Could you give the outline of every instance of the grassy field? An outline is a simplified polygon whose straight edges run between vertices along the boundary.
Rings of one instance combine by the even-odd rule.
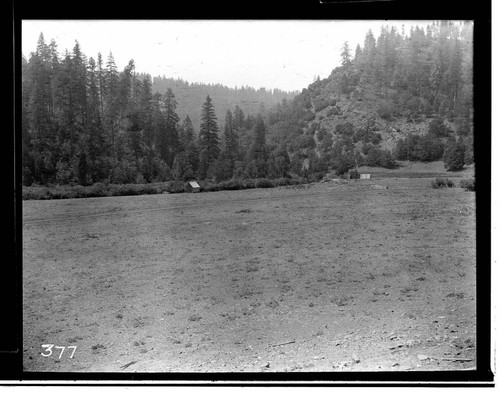
[[[29,371],[153,371],[344,371],[443,370],[472,368],[476,366],[475,283],[475,194],[459,188],[431,189],[430,179],[391,177],[344,183],[331,182],[299,186],[192,194],[171,194],[23,202],[24,367]],[[72,358],[67,350],[59,359],[59,350],[46,358],[42,345],[77,346]],[[389,188],[374,189],[375,183]]]

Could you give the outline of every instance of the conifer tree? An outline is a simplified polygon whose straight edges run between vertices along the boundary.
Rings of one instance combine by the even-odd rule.
[[[345,41],[342,48],[341,55],[341,63],[342,67],[346,68],[350,66],[352,57],[351,52],[349,45],[347,41]]]
[[[186,150],[189,144],[195,140],[194,128],[191,120],[188,114],[185,119],[183,121],[179,130],[179,141],[182,147],[182,149]]]
[[[207,96],[206,100],[202,108],[201,120],[199,136],[199,145],[200,153],[199,172],[200,178],[204,179],[207,175],[208,167],[218,158],[220,151],[220,140],[218,134],[218,127],[213,104],[210,96]]]
[[[268,158],[268,154],[267,150],[265,132],[266,134],[266,129],[263,118],[258,114],[255,124],[254,129],[254,137],[253,142],[250,148],[249,159],[255,163],[258,178],[259,177],[267,177],[267,168],[266,163]]]
[[[228,110],[226,114],[224,130],[224,145],[225,151],[229,153],[231,157],[235,160],[238,154],[238,137],[235,122],[233,116],[229,110]]]
[[[173,163],[175,156],[179,150],[179,144],[178,127],[179,117],[176,112],[177,106],[177,101],[171,89],[168,89],[163,98],[164,122],[163,129],[159,135],[158,144],[158,148],[160,153],[160,157],[171,167]]]

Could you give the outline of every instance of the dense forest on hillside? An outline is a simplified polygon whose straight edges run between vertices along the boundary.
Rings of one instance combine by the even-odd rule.
[[[219,125],[222,129],[227,109],[234,109],[236,104],[243,110],[245,114],[255,115],[259,114],[263,115],[278,103],[284,99],[291,99],[300,92],[286,92],[279,89],[275,89],[269,90],[264,88],[256,89],[248,86],[236,87],[232,88],[219,84],[190,83],[181,79],[177,79],[157,76],[152,78],[152,83],[153,91],[164,95],[170,88],[178,101],[177,113],[182,120],[189,115],[195,129],[198,130],[200,125],[201,105],[209,94],[213,102],[216,116],[219,121]]]
[[[455,170],[473,162],[472,27],[469,23],[432,23],[426,29],[411,27],[408,33],[385,27],[376,40],[371,31],[366,34],[364,45],[351,49],[346,42],[340,54],[342,64],[333,70],[329,78],[318,79],[293,98],[278,90],[231,89],[218,85],[190,84],[186,82],[136,73],[133,59],[122,71],[118,71],[112,55],[87,58],[77,42],[72,51],[61,56],[54,40],[47,44],[41,34],[35,51],[22,60],[22,136],[23,184],[70,184],[162,182],[167,180],[208,179],[222,181],[234,178],[277,178],[293,176],[320,178],[329,170],[341,174],[358,165],[394,167],[397,160],[429,161],[443,159],[448,169]]]
[[[305,174],[320,173],[333,169],[340,174],[358,165],[394,167],[397,160],[424,161],[444,160],[448,170],[457,170],[473,162],[472,25],[468,23],[439,22],[430,24],[427,28],[411,27],[409,32],[400,32],[395,28],[383,28],[376,40],[371,30],[366,34],[364,45],[351,49],[346,41],[341,52],[341,66],[334,69],[329,77],[322,80],[318,79],[291,101],[280,103],[268,117],[268,141],[278,152],[286,148],[289,154],[293,172]]]

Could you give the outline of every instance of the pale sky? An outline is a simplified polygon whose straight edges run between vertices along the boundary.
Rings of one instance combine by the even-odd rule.
[[[220,83],[230,87],[241,86],[264,87],[268,89],[277,88],[284,90],[301,90],[309,85],[316,76],[327,77],[340,62],[340,51],[344,42],[348,41],[353,53],[358,42],[361,46],[369,28],[377,38],[383,25],[395,26],[400,32],[403,24],[408,34],[411,25],[427,25],[431,21],[325,21],[309,20],[267,21],[233,20],[229,21],[205,20],[140,21],[74,20],[23,20],[22,25],[22,52],[28,59],[30,52],[35,51],[40,32],[43,32],[47,44],[54,38],[61,56],[66,49],[71,52],[77,39],[84,54],[95,59],[100,51],[105,62],[111,50],[119,71],[123,70],[130,59],[134,59],[137,72],[182,79],[189,82]]]

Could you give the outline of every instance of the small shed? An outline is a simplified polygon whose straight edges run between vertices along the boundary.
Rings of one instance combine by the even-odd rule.
[[[371,179],[371,174],[360,174],[360,179]]]
[[[194,192],[192,193],[200,192],[200,188],[199,184],[195,181],[188,181],[186,185],[186,190],[189,192]]]

